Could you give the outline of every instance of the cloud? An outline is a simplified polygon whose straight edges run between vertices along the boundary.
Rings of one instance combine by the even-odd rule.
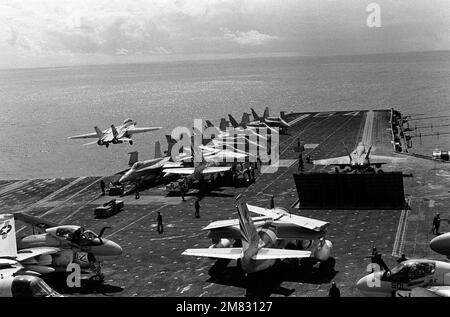
[[[270,41],[275,40],[280,38],[277,36],[273,36],[261,33],[255,30],[251,30],[247,32],[239,32],[241,31],[232,32],[227,28],[220,29],[224,32],[224,38],[242,45],[246,45],[255,46],[263,45]]]

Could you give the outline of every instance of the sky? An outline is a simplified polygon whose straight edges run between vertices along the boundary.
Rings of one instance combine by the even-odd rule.
[[[258,56],[291,55],[339,55],[418,51],[450,50],[450,0],[202,0],[0,0],[0,68],[44,67],[172,60]],[[367,20],[373,9],[367,11],[374,2],[379,6],[380,27],[369,27]]]

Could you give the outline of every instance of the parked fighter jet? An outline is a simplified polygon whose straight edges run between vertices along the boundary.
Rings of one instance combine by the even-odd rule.
[[[120,143],[127,142],[131,145],[133,144],[133,140],[131,138],[133,134],[142,133],[161,129],[163,127],[152,127],[136,128],[136,122],[130,119],[126,119],[123,124],[117,127],[117,128],[113,125],[109,128],[103,131],[102,131],[96,126],[94,128],[96,132],[92,133],[74,136],[69,137],[69,139],[76,139],[95,138],[99,139],[96,141],[84,144],[85,145],[89,145],[97,143],[99,146],[104,145],[108,148],[110,143],[116,144]]]
[[[257,126],[257,125],[262,123],[266,124],[271,127],[278,127],[282,133],[287,133],[287,130],[290,126],[290,124],[286,122],[283,118],[283,114],[281,111],[279,117],[275,117],[275,116],[270,117],[269,113],[269,109],[267,106],[262,117],[258,116],[258,115],[254,109],[252,107],[251,109],[254,120],[247,124],[249,126]]]
[[[379,169],[382,165],[403,160],[405,158],[399,158],[387,156],[372,155],[370,154],[372,146],[367,149],[365,145],[360,141],[358,145],[351,153],[347,151],[348,155],[346,156],[316,160],[313,161],[313,164],[318,165],[329,165],[339,167],[342,171],[357,172],[361,172],[376,171],[374,167]],[[378,172],[382,172],[380,169]]]
[[[263,122],[250,122],[249,116],[248,113],[243,113],[241,123],[239,123],[235,120],[233,116],[229,114],[228,116],[230,120],[231,125],[236,129],[243,129],[248,131],[252,131],[256,129],[257,128],[264,128],[271,132],[272,133],[278,133],[278,130],[268,125],[267,123]],[[276,126],[274,127],[278,127],[280,126]]]
[[[170,157],[171,144],[169,143],[168,155],[164,156],[162,155],[159,140],[155,144],[155,155],[154,159],[147,160],[141,161],[138,160],[138,153],[137,151],[129,153],[130,155],[129,164],[130,168],[121,172],[122,175],[118,182],[122,184],[129,182],[139,183],[145,181],[154,180],[161,176],[162,176],[162,171],[164,168],[175,167],[182,167],[182,162],[173,162],[171,156]]]
[[[0,297],[58,297],[62,296],[55,291],[40,278],[36,272],[30,271],[23,266],[19,261],[26,261],[29,257],[36,256],[25,253],[18,255],[16,241],[14,216],[11,214],[2,214],[0,217],[0,233],[1,237],[0,244]],[[46,250],[42,250],[41,256],[45,254]]]
[[[101,237],[107,227],[103,228],[98,235],[89,230],[84,230],[82,227],[73,225],[62,225],[22,213],[14,213],[15,219],[30,225],[40,234],[34,234],[18,239],[18,258],[23,266],[28,270],[43,274],[54,272],[65,272],[68,264],[73,262],[79,264],[83,273],[87,273],[90,279],[94,281],[103,281],[103,275],[101,272],[101,261],[116,257],[122,254],[122,249],[119,245],[112,241]],[[41,252],[46,249],[46,253]],[[23,258],[25,254],[27,258]]]
[[[197,249],[187,249],[181,254],[199,257],[205,257],[222,259],[239,260],[244,271],[250,273],[264,270],[275,264],[277,260],[291,258],[301,259],[314,257],[324,263],[330,258],[332,243],[324,238],[328,223],[314,219],[292,215],[282,208],[266,209],[242,203],[238,195],[236,202],[239,220],[227,220],[214,222],[203,229],[209,230],[213,243],[209,248]],[[319,239],[318,247],[312,252],[303,250],[311,246],[312,242],[304,246],[304,240],[314,240]],[[264,216],[250,218],[249,210]],[[242,241],[242,247],[230,247],[237,241]]]

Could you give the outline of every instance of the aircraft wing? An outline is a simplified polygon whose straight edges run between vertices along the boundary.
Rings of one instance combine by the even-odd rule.
[[[187,167],[185,168],[168,168],[163,170],[163,173],[168,174],[175,174],[186,175],[190,175],[194,173],[195,169],[194,167]]]
[[[163,128],[161,127],[144,127],[140,128],[129,128],[127,131],[128,134],[131,135],[135,134],[148,132],[158,130]]]
[[[417,293],[423,297],[424,295],[433,296],[450,297],[450,286],[431,286],[433,287],[424,288],[420,288],[420,292],[414,292]],[[417,291],[416,289],[413,290]]]
[[[18,250],[17,259],[17,261],[22,262],[41,255],[47,255],[54,254],[60,251],[61,251],[61,249],[53,247],[36,247],[34,248],[30,248]]]
[[[203,169],[201,173],[204,174],[210,174],[223,172],[228,171],[232,168],[230,167],[208,167],[204,169]]]
[[[264,260],[275,259],[298,258],[304,258],[312,256],[310,251],[297,250],[281,249],[265,248],[261,248],[256,255],[251,258],[254,260]]]
[[[371,155],[369,156],[371,165],[376,164],[386,164],[391,163],[402,162],[407,159],[403,157],[384,156],[375,155]]]
[[[203,230],[211,230],[229,227],[234,226],[239,226],[239,220],[237,219],[231,219],[229,220],[223,220],[215,221],[211,223],[207,226],[202,229]],[[252,217],[252,221],[256,222],[261,221],[268,220],[272,220],[272,217],[261,216],[259,217]]]
[[[341,156],[343,157],[327,158],[328,159],[314,160],[313,163],[315,165],[338,165],[343,166],[343,165],[347,166],[350,165],[350,161],[348,156]]]
[[[40,218],[39,218],[23,213],[18,212],[13,214],[15,219],[23,222],[29,225],[34,226],[43,230],[53,227],[60,226],[60,224],[53,222]]]
[[[93,132],[95,133],[82,134],[82,135],[71,136],[67,138],[69,139],[80,139],[93,138],[97,138],[98,140],[98,136],[97,133]]]
[[[285,222],[289,223],[305,228],[316,231],[321,231],[330,224],[327,222],[311,218],[295,215],[290,215],[283,213],[279,213],[271,209],[267,209],[247,204],[248,210],[252,212],[260,214],[273,219],[280,222]]]
[[[241,258],[242,256],[242,248],[200,248],[198,249],[188,249],[183,252],[182,255],[186,255],[200,257],[217,258],[221,259],[225,259],[236,260]]]
[[[168,168],[181,167],[183,164],[183,162],[166,162],[163,166],[163,168]]]

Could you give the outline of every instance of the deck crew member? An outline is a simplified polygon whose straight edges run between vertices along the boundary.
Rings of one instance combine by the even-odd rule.
[[[270,201],[270,209],[274,209],[275,208],[274,197],[272,194]]]
[[[195,202],[194,207],[195,205],[195,216],[196,218],[200,218],[200,213],[199,215],[200,207],[199,200],[198,198]]]
[[[340,297],[340,291],[335,282],[333,282],[329,291],[329,297]]]
[[[157,221],[157,230],[159,234],[162,234],[163,232],[163,223],[162,216],[160,212],[158,212]]]
[[[440,221],[441,221],[439,212],[438,214],[437,212],[434,218],[433,217],[432,232],[436,235],[440,234],[439,233]]]
[[[103,197],[105,194],[105,189],[106,185],[103,179],[100,180],[100,185]]]

